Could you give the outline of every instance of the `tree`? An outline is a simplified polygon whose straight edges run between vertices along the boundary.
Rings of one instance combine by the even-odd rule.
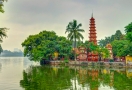
[[[0,43],[4,42],[3,41],[3,37],[7,37],[7,32],[6,34],[7,28],[0,28]],[[0,55],[3,50],[1,44],[0,45]]]
[[[2,4],[6,1],[7,3],[7,0],[0,0],[0,12],[4,13],[4,11],[2,7],[5,6]]]
[[[117,30],[115,34],[116,35],[114,35],[116,40],[120,40],[124,37],[121,36],[123,36],[120,30]]]
[[[106,45],[106,44],[110,43],[115,40],[125,40],[125,38],[123,37],[125,37],[120,30],[117,30],[115,34],[107,37],[104,38],[106,39],[103,39],[99,40],[98,44],[102,47],[105,47]]]
[[[126,37],[128,40],[132,42],[132,22],[126,26],[125,27]]]
[[[132,32],[128,32],[126,35],[126,37],[131,43],[132,41]]]
[[[100,62],[102,59],[109,58],[110,54],[108,49],[104,47],[96,46],[95,51],[98,53],[99,59]]]
[[[102,40],[99,40],[98,44],[100,44],[98,45],[102,47],[106,46],[106,43],[104,39],[100,39]]]
[[[132,22],[126,26],[125,27],[126,38],[128,41],[126,50],[127,54],[128,55],[132,56],[132,51],[131,53],[132,49]]]
[[[76,20],[71,21],[73,22],[69,22],[68,26],[66,28],[66,32],[64,33],[68,33],[68,36],[67,37],[69,40],[74,42],[74,48],[78,47],[77,46],[76,44],[77,40],[80,41],[81,41],[82,38],[82,41],[84,37],[82,37],[84,36],[80,33],[85,31],[84,30],[79,28],[83,25],[81,23],[79,24],[78,25]],[[75,55],[75,61],[76,59],[76,53]]]
[[[31,60],[35,61],[39,61],[43,58],[49,60],[50,60],[50,57],[54,56],[54,52],[58,52],[60,57],[69,56],[71,53],[72,46],[71,45],[71,41],[67,40],[66,38],[61,36],[57,36],[55,32],[53,31],[45,31],[47,30],[43,31],[38,34],[34,35],[30,35],[22,44],[22,45],[24,48],[24,56],[28,56],[30,59]]]
[[[114,56],[125,56],[129,54],[130,53],[129,48],[130,50],[130,45],[129,47],[130,44],[128,40],[116,40],[111,43],[112,44],[112,48],[113,52],[112,50]]]
[[[0,46],[0,55],[2,51],[3,53],[3,50],[1,46],[1,43]]]
[[[7,37],[7,33],[6,33],[8,29],[6,28],[0,28],[0,42],[3,42],[3,37]]]
[[[132,32],[132,22],[126,26],[125,27],[125,31],[126,33],[131,32]]]

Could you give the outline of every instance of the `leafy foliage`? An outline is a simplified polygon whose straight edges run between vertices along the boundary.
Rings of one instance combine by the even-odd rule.
[[[0,46],[0,55],[2,51],[3,53],[3,50],[1,46],[1,43]]]
[[[124,40],[125,38],[125,37],[121,32],[120,30],[117,30],[115,34],[108,37],[104,37],[106,38],[104,39],[99,40],[98,44],[102,47],[105,47],[106,45],[106,44],[110,43],[115,40]]]
[[[128,40],[132,42],[132,22],[125,27],[126,37]]]
[[[128,44],[130,43],[126,40],[116,40],[111,43],[112,44],[113,52],[114,56],[125,56],[129,53],[128,48]]]
[[[98,46],[96,49],[97,53],[98,51],[99,57],[101,57],[102,59],[106,58],[109,58],[110,54],[108,49],[107,48]]]
[[[77,39],[79,41],[81,41],[82,38],[82,41],[84,37],[83,36],[80,32],[84,32],[84,30],[82,29],[78,29],[83,25],[81,23],[79,24],[78,25],[76,20],[73,20],[73,22],[69,22],[68,26],[67,26],[65,34],[66,33],[68,32],[68,36],[67,37],[70,41],[74,41],[75,42],[74,47],[75,49],[76,47],[76,43]]]
[[[132,22],[126,26],[125,27],[125,31],[126,33],[131,32],[132,32]]]
[[[72,42],[68,40],[64,37],[60,36],[60,37],[56,35],[57,34],[53,31],[45,31],[47,30],[43,31],[38,34],[34,35],[30,35],[22,44],[22,45],[24,48],[24,56],[28,56],[30,59],[31,60],[38,61],[42,59],[43,58],[48,59],[52,56],[53,56],[55,51],[57,51],[59,54],[59,56],[63,56],[70,55],[71,53],[72,46],[71,45]]]
[[[3,37],[7,37],[7,33],[6,33],[8,29],[6,28],[0,28],[0,42],[3,42]]]
[[[3,6],[4,6],[3,3],[8,0],[0,0],[0,12],[4,13]]]

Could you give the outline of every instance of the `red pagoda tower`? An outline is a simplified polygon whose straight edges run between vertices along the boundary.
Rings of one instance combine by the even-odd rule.
[[[95,43],[93,44],[97,45],[97,39],[95,38],[97,38],[96,34],[96,30],[95,27],[96,29],[95,24],[95,19],[93,17],[93,13],[92,16],[90,20],[90,25],[89,23],[90,27],[89,26],[90,30],[88,31],[90,31],[89,36],[89,41]],[[94,52],[89,52],[88,55],[88,61],[92,61],[97,62],[98,60],[98,54],[92,53]]]

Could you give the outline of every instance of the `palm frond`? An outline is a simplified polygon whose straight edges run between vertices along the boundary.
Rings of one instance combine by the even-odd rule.
[[[74,35],[72,34],[74,33],[70,32],[67,37],[69,39]]]
[[[75,41],[73,40],[74,38],[72,35],[71,38],[68,39],[71,41]]]
[[[77,29],[78,32],[86,32],[82,29]]]
[[[76,28],[77,29],[78,29],[83,25],[81,23],[77,25]]]
[[[1,44],[3,41],[1,38],[0,40]]]
[[[79,37],[80,38],[83,40],[84,38],[82,34],[78,32],[77,34]]]
[[[73,29],[76,29],[77,25],[77,20],[73,20],[73,24],[72,22],[73,26]]]

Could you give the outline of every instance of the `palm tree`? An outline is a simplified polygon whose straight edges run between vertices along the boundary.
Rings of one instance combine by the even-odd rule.
[[[65,33],[68,33],[68,36],[67,37],[69,40],[74,42],[74,48],[78,47],[77,46],[76,44],[77,40],[80,41],[81,41],[81,38],[83,41],[84,38],[82,34],[79,32],[84,32],[84,30],[79,28],[83,25],[80,23],[81,24],[77,24],[77,20],[73,20],[72,22],[69,22],[68,27],[67,25]],[[75,62],[76,60],[76,52],[75,54]]]
[[[7,32],[7,28],[0,28],[0,42],[3,42],[2,38],[3,40],[3,37],[7,37],[6,30]]]

